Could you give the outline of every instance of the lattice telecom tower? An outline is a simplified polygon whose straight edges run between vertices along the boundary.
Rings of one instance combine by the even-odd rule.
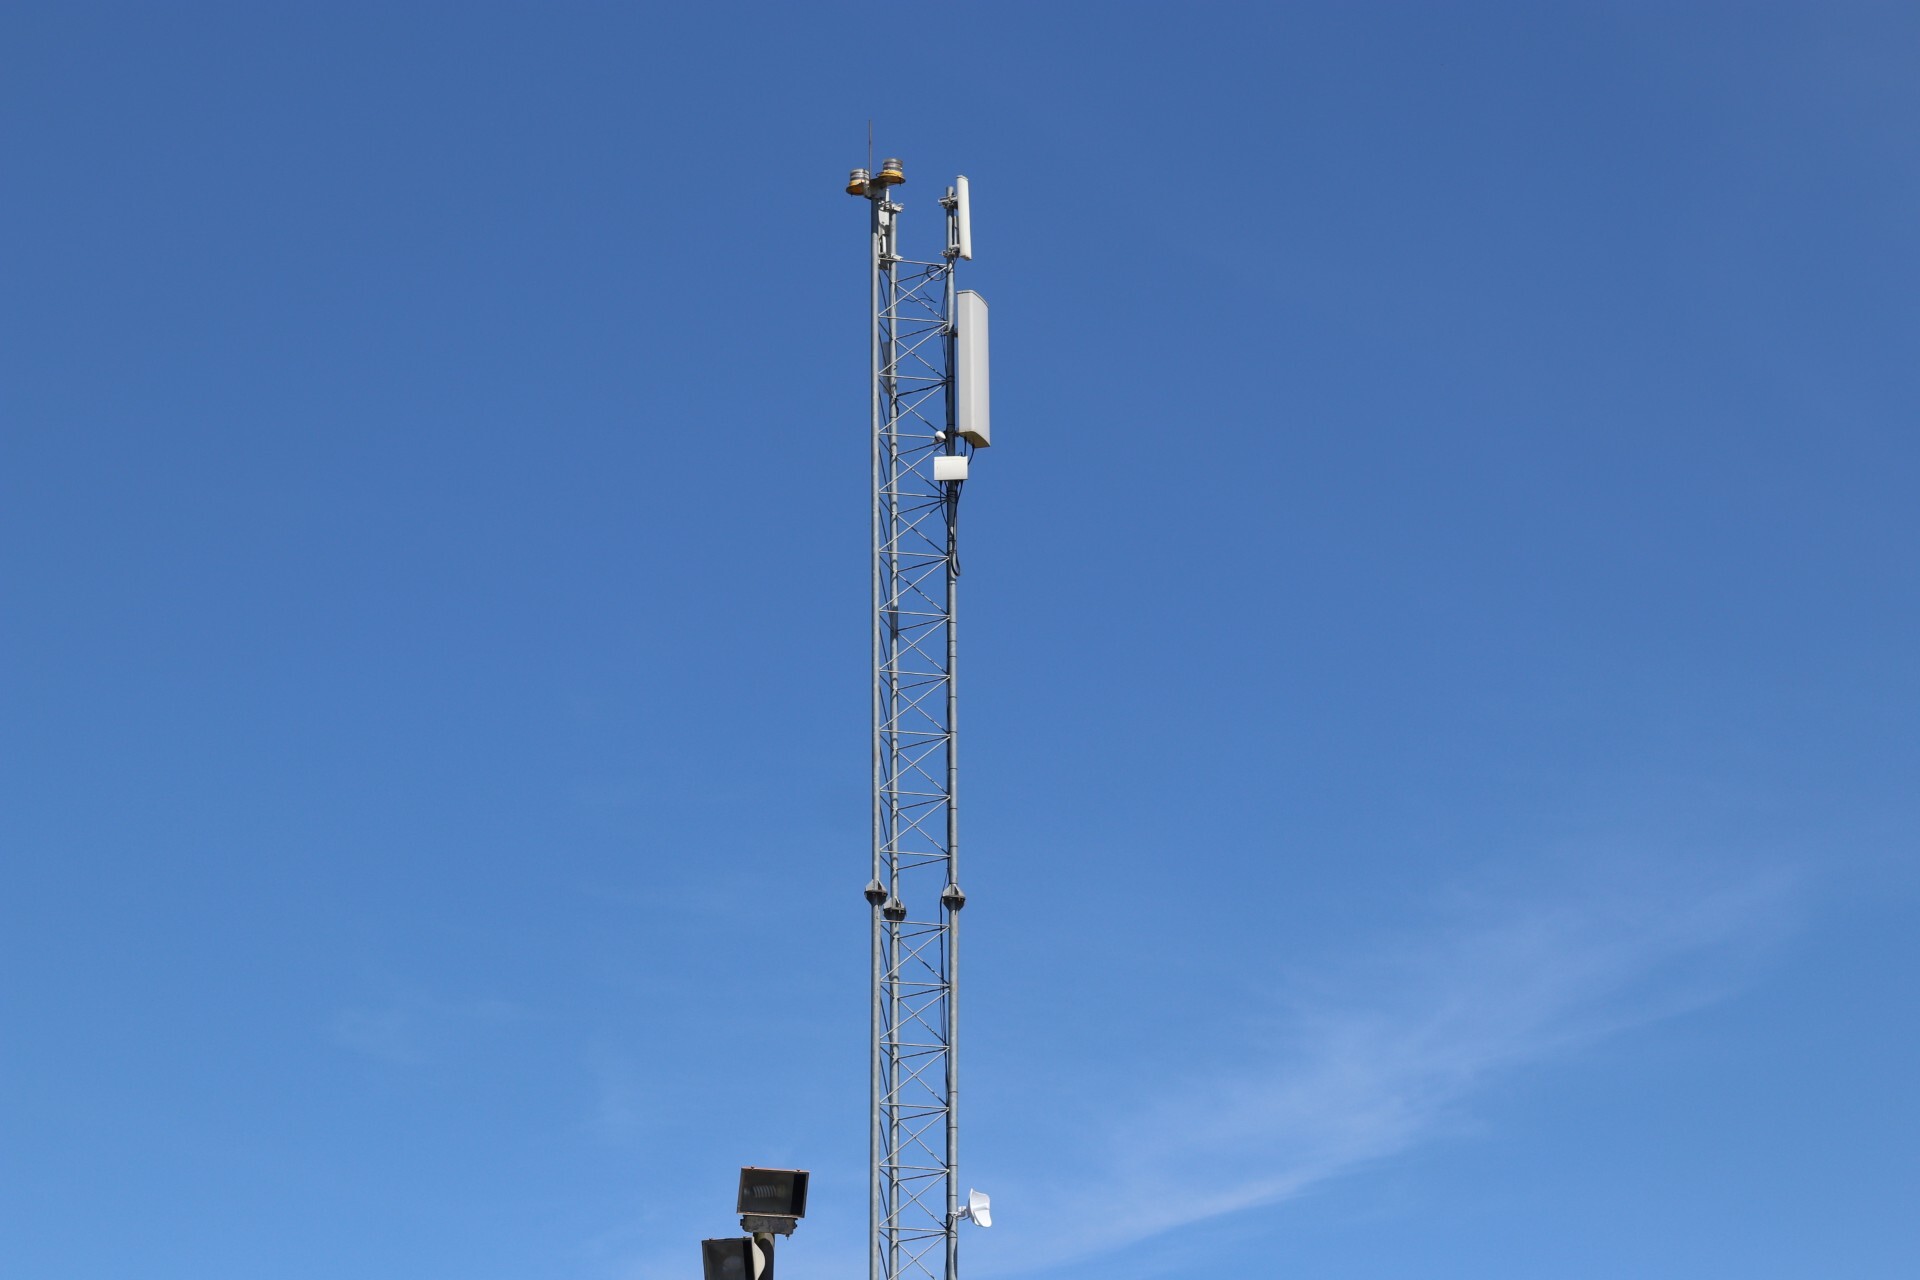
[[[869,201],[871,215],[871,377],[873,753],[873,870],[865,895],[871,905],[870,1280],[958,1280],[957,1233],[960,1220],[988,1221],[985,1198],[971,1192],[963,1205],[958,1178],[957,1034],[959,914],[966,900],[958,884],[958,761],[956,708],[957,524],[960,496],[973,451],[989,444],[986,305],[976,292],[955,292],[955,266],[972,255],[967,179],[959,177],[940,202],[946,213],[946,248],[936,261],[910,260],[899,253],[900,204],[891,199],[905,178],[899,160],[887,159],[876,173],[854,169],[846,190]]]

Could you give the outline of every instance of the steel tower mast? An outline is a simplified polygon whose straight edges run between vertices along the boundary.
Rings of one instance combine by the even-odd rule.
[[[965,897],[958,884],[958,763],[956,707],[957,523],[960,494],[973,448],[987,444],[985,306],[976,294],[955,293],[955,266],[972,253],[965,177],[940,202],[946,211],[947,245],[937,260],[913,260],[900,254],[897,188],[905,179],[899,161],[888,159],[877,174],[855,169],[847,189],[870,205],[873,737],[872,875],[865,892],[871,907],[870,1280],[958,1280],[957,1223],[968,1216],[958,1184],[958,924]]]

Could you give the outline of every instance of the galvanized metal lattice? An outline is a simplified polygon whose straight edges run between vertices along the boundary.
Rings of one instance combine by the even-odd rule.
[[[896,251],[900,206],[889,201],[891,185],[872,189],[872,304],[873,874],[866,893],[872,905],[870,1280],[954,1280],[957,1276],[957,954],[959,913],[955,632],[959,482],[934,479],[934,458],[971,452],[953,424],[955,260],[909,261]]]

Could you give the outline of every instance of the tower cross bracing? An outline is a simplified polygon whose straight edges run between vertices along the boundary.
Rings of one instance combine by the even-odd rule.
[[[957,520],[961,486],[973,445],[956,423],[956,268],[965,238],[964,185],[946,196],[948,252],[938,260],[910,260],[899,253],[898,163],[890,160],[877,176],[858,171],[848,190],[867,198],[871,207],[872,769],[871,981],[870,1280],[956,1280],[959,1220],[957,1049],[959,915],[966,898],[959,889],[956,621],[958,574]]]

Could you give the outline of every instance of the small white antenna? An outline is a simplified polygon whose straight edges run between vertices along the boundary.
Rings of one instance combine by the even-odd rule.
[[[983,1228],[992,1226],[990,1199],[985,1193],[970,1189],[968,1193],[967,1204],[956,1211],[956,1220],[969,1220]]]

